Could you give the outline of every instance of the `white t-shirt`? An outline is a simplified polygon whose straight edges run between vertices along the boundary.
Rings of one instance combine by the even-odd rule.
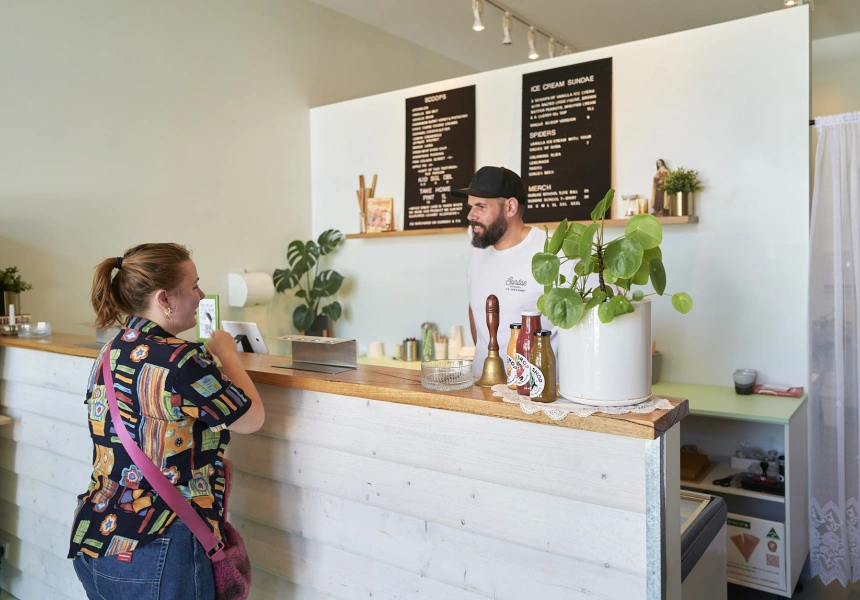
[[[488,353],[489,333],[486,321],[486,299],[492,293],[499,299],[500,315],[498,335],[499,352],[507,369],[506,351],[510,338],[510,323],[521,323],[521,310],[537,309],[537,301],[543,293],[543,286],[537,283],[532,276],[531,266],[533,255],[544,250],[545,233],[530,226],[530,231],[524,240],[513,247],[499,251],[492,247],[474,250],[467,267],[467,285],[470,307],[473,313],[477,334],[476,348],[473,370],[474,376],[480,376]],[[542,315],[541,320],[542,328],[552,330],[551,345],[557,356],[557,329]]]

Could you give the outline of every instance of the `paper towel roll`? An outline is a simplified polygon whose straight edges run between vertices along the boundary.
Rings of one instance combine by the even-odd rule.
[[[228,274],[228,305],[232,307],[240,307],[267,304],[273,297],[275,290],[272,278],[268,273],[254,272],[255,273]]]

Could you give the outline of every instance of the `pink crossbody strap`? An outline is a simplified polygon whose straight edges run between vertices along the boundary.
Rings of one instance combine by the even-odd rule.
[[[182,494],[167,478],[133,440],[122,421],[115,393],[113,380],[109,366],[110,352],[112,343],[108,343],[102,363],[102,372],[113,425],[126,451],[145,478],[200,542],[212,562],[218,562],[226,558],[223,549],[224,545],[207,525],[203,519],[191,506]],[[225,503],[226,499],[226,485],[225,487]]]

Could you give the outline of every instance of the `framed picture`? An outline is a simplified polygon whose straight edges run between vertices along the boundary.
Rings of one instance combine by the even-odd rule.
[[[393,198],[368,198],[366,205],[366,233],[378,232],[389,231],[393,230]]]
[[[197,341],[204,342],[212,336],[213,332],[221,327],[219,312],[219,295],[207,295],[200,301],[197,312]]]

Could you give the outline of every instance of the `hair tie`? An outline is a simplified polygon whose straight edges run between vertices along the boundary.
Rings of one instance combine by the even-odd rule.
[[[121,269],[122,267],[122,257],[116,257],[116,269]]]

